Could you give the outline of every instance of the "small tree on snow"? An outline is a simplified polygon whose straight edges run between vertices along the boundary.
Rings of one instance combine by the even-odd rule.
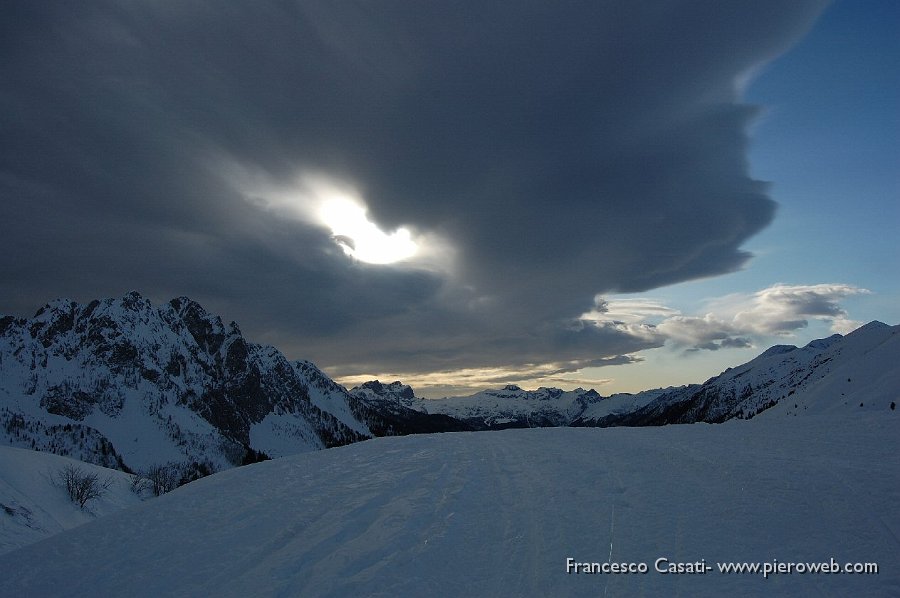
[[[140,496],[147,490],[151,489],[151,482],[140,471],[131,475],[130,482],[130,487],[131,491]]]
[[[172,490],[178,487],[180,478],[178,470],[174,467],[169,465],[157,465],[150,468],[143,476],[149,482],[150,488],[155,496],[159,496]]]
[[[100,481],[98,474],[85,472],[80,466],[68,465],[57,475],[60,485],[65,489],[71,501],[83,509],[88,501],[94,499],[102,497],[108,490],[112,482],[110,478]]]

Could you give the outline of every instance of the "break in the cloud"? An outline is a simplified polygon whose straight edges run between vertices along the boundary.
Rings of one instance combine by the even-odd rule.
[[[764,184],[748,175],[746,129],[757,111],[738,96],[745,78],[802,36],[824,6],[820,0],[739,2],[712,1],[525,3],[338,3],[320,0],[231,3],[149,2],[44,3],[7,1],[0,27],[0,211],[0,311],[27,314],[50,298],[113,296],[135,289],[158,301],[185,294],[240,324],[249,337],[279,345],[287,354],[346,372],[441,372],[550,363],[591,364],[661,345],[665,336],[637,322],[573,325],[598,294],[643,292],[663,285],[732,272],[748,261],[741,244],[771,221],[775,209]],[[307,183],[312,175],[351,195],[349,205]],[[739,342],[731,334],[708,342]],[[326,208],[343,204],[344,217]]]
[[[708,312],[704,316],[685,315],[654,300],[645,298],[608,300],[598,296],[595,300],[595,308],[581,316],[582,320],[596,326],[620,325],[632,330],[647,329],[676,345],[688,347],[688,351],[751,347],[753,339],[770,340],[774,337],[787,336],[808,326],[810,319],[822,320],[829,323],[833,332],[845,334],[862,324],[850,319],[841,302],[849,296],[868,293],[868,290],[845,284],[794,285],[778,284],[751,294],[734,294],[708,302]]]
[[[422,372],[362,373],[339,377],[342,384],[351,387],[380,377],[384,381],[400,380],[414,388],[418,396],[434,398],[473,393],[489,387],[494,388],[510,384],[514,384],[527,388],[562,386],[568,388],[580,387],[587,388],[598,388],[610,382],[609,378],[580,376],[576,374],[586,367],[597,367],[607,365],[620,365],[642,361],[641,356],[623,356],[604,360],[600,360],[590,364],[578,363],[561,363],[527,364],[513,368],[468,368],[450,371],[421,373]]]

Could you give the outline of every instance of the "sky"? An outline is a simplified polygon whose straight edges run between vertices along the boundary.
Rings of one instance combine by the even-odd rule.
[[[893,1],[617,2],[455,2],[423,5],[302,0],[235,3],[8,3],[0,30],[0,311],[28,317],[50,299],[114,297],[136,290],[156,303],[187,295],[227,321],[235,320],[249,340],[275,345],[292,359],[310,359],[347,386],[374,378],[411,383],[420,396],[437,397],[507,384],[595,388],[603,394],[696,382],[749,359],[772,344],[800,344],[878,319],[894,325],[900,320],[898,177],[900,126],[900,7]]]

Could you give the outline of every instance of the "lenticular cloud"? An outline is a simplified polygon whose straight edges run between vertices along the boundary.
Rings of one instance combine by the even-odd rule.
[[[456,11],[432,4],[362,6],[312,0],[300,3],[256,2],[221,10],[205,5],[130,3],[86,7],[66,4],[13,3],[0,27],[8,59],[0,67],[4,140],[0,155],[0,254],[17,257],[2,269],[3,311],[29,312],[52,296],[114,296],[133,288],[158,298],[185,294],[208,302],[289,352],[358,371],[498,367],[616,357],[659,342],[625,327],[572,326],[598,293],[633,293],[733,271],[748,262],[742,244],[771,221],[775,207],[763,183],[749,176],[746,129],[758,110],[741,102],[739,83],[802,36],[824,5],[819,1],[582,3],[565,8],[481,1]],[[309,172],[321,173],[359,192],[367,223],[353,229],[349,212],[327,226],[315,217],[319,207],[270,201],[266,190],[290,190]]]

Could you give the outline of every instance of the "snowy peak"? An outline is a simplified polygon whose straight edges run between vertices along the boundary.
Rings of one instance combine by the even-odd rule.
[[[869,350],[895,338],[900,329],[900,325],[896,326],[891,326],[878,321],[873,321],[860,327],[843,337],[843,344],[856,350]]]
[[[351,390],[351,392],[363,393],[367,392],[383,398],[390,398],[395,400],[410,407],[417,404],[415,393],[410,386],[397,381],[387,384],[382,383],[377,380],[366,382],[359,386]]]
[[[765,358],[773,356],[783,355],[797,349],[797,347],[793,345],[774,345],[765,351],[756,358]]]
[[[209,354],[217,353],[222,347],[226,339],[230,336],[241,336],[236,326],[232,326],[230,330],[226,330],[219,316],[214,316],[205,311],[198,303],[186,297],[180,297],[170,301],[169,305],[178,317],[174,322],[180,322],[191,336],[197,345]]]
[[[888,331],[889,329],[896,328],[896,326],[892,326],[878,320],[874,320],[854,330],[847,335],[848,336],[858,333],[864,334],[868,334],[873,332],[880,333]]]
[[[664,394],[641,409],[604,420],[602,425],[628,425],[632,426],[703,422],[716,423],[735,418],[747,419],[765,412],[767,417],[783,414],[794,416],[839,411],[847,414],[864,409],[888,410],[900,390],[900,370],[896,365],[900,360],[900,326],[888,326],[879,322],[873,322],[844,336],[836,335],[810,342],[802,348],[779,346],[771,348],[749,362],[726,371],[700,386]]]
[[[185,296],[156,307],[135,291],[120,298],[98,300],[82,305],[67,299],[54,300],[38,310],[33,319],[0,318],[0,419],[13,445],[67,454],[103,465],[142,467],[161,461],[207,462],[212,470],[240,463],[251,448],[274,456],[339,445],[371,437],[370,431],[352,414],[346,390],[313,374],[308,378],[276,349],[246,341],[235,323],[225,326],[220,318]],[[113,461],[96,452],[98,446],[113,454]]]
[[[518,385],[512,384],[507,384],[502,390],[502,391],[515,393],[516,392],[520,392],[523,390]]]
[[[835,334],[825,338],[814,340],[807,344],[805,348],[816,350],[824,350],[843,339],[843,336],[839,334]]]

